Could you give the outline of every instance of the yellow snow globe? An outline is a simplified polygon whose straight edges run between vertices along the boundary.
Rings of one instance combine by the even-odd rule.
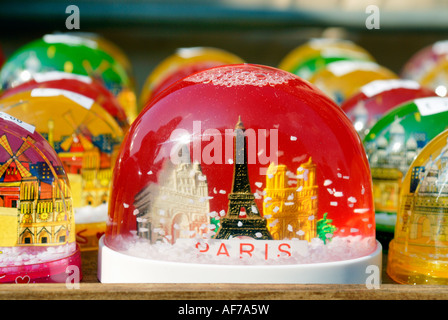
[[[445,130],[429,142],[421,151],[410,167],[404,179],[401,193],[394,238],[389,245],[387,272],[393,280],[405,284],[448,284],[448,221],[447,217],[448,197],[448,130]]]

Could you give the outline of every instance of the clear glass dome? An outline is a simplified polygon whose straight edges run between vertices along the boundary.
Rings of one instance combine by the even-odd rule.
[[[209,68],[223,65],[244,63],[244,61],[239,57],[229,52],[222,49],[210,47],[188,47],[186,48],[181,48],[158,64],[145,81],[140,96],[140,105],[142,108],[153,98],[159,93],[177,81],[189,75]]]
[[[368,61],[375,62],[374,58],[363,48],[349,40],[332,38],[315,38],[297,47],[285,56],[279,65],[280,69],[288,71],[301,77],[304,79],[310,79],[314,73],[325,67],[329,63],[337,61],[353,60],[358,61]]]
[[[376,215],[376,226],[378,230],[390,232],[394,231],[400,192],[403,182],[403,178],[409,169],[410,165],[420,151],[430,140],[447,128],[448,114],[448,98],[436,97],[427,97],[413,100],[396,107],[384,115],[371,129],[369,133],[364,139],[364,144],[369,160],[372,176]]]
[[[448,131],[445,130],[429,142],[421,151],[411,165],[405,176],[401,193],[394,238],[389,245],[387,273],[397,282],[405,284],[448,284],[448,228],[446,219],[447,189]]]
[[[63,166],[57,155],[46,140],[38,133],[33,126],[0,111],[0,268],[0,283],[65,282],[68,276],[66,270],[68,266],[76,267],[79,276],[81,268],[80,252],[75,240],[75,224],[70,184]]]
[[[107,229],[104,241],[106,247],[123,255],[153,260],[200,264],[243,265],[281,265],[322,263],[353,259],[368,255],[376,250],[374,211],[369,168],[364,149],[355,130],[341,109],[312,85],[290,73],[270,67],[243,64],[212,68],[187,77],[167,89],[146,107],[132,125],[123,143],[114,172]]]
[[[64,167],[70,181],[75,215],[77,240],[83,250],[90,250],[98,248],[98,239],[105,231],[109,193],[112,171],[120,144],[123,138],[123,130],[109,113],[91,99],[71,91],[51,88],[36,88],[31,90],[9,95],[0,100],[0,110],[29,123],[35,127],[37,132],[42,134],[57,153]]]
[[[361,87],[375,80],[399,79],[397,75],[388,69],[373,62],[363,61],[354,61],[348,60],[346,61],[338,61],[330,63],[313,75],[309,80],[312,83],[334,100],[339,105],[359,91]]]
[[[393,108],[404,103],[414,99],[432,96],[437,96],[433,89],[422,87],[418,82],[411,80],[391,79],[389,80],[375,80],[361,87],[359,92],[349,98],[341,104],[341,108],[347,115],[352,122],[356,130],[362,139],[367,135],[371,127],[385,114]]]
[[[15,51],[8,59],[0,71],[0,86],[3,91],[32,79],[32,74],[53,71],[58,71],[88,76],[100,80],[109,91],[116,97],[128,116],[128,121],[132,122],[135,118],[137,114],[137,106],[135,92],[133,91],[132,82],[127,73],[126,69],[109,54],[101,49],[96,41],[83,37],[70,34],[46,34],[41,38],[29,43]]]

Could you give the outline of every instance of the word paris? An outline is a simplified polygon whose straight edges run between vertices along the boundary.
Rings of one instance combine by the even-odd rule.
[[[170,159],[173,164],[190,163],[190,161],[206,164],[234,164],[252,164],[256,164],[258,158],[258,163],[263,165],[278,162],[278,129],[259,129],[256,131],[252,129],[237,128],[233,129],[225,129],[224,133],[217,129],[207,129],[202,132],[201,121],[193,121],[193,133],[191,134],[185,129],[176,129],[171,133],[170,140],[173,144],[170,153]],[[202,142],[208,142],[203,148],[202,147]],[[191,143],[192,145],[192,161],[191,158]]]
[[[247,259],[263,261],[276,260],[282,257],[284,258],[304,256],[308,253],[308,242],[305,240],[285,241],[273,240],[258,240],[254,241],[248,240],[238,240],[204,240],[195,243],[195,247],[199,255],[210,255],[218,258],[222,258],[227,260],[232,259],[240,260],[241,259]]]

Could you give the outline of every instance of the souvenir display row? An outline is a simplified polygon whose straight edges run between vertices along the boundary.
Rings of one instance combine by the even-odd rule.
[[[381,270],[384,249],[388,255],[387,272],[395,282],[407,284],[448,284],[448,204],[447,170],[448,114],[448,42],[440,41],[414,55],[404,66],[400,75],[377,63],[370,53],[349,40],[314,38],[294,49],[275,66],[259,66],[222,49],[205,47],[180,48],[156,66],[137,95],[132,65],[125,53],[113,43],[94,33],[48,34],[24,46],[0,62],[0,282],[65,282],[67,267],[76,266],[82,273],[81,252],[98,250],[98,279],[104,283],[366,283],[366,270],[374,266]],[[386,242],[377,241],[378,232],[386,235]]]

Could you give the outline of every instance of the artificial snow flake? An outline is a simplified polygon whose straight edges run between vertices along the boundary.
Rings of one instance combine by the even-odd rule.
[[[139,210],[137,209],[136,208],[133,212],[133,215],[138,215],[139,214]]]
[[[123,207],[125,208],[129,208],[129,204],[125,203],[123,203]]]
[[[290,139],[292,141],[297,141],[297,137],[295,136],[291,136]]]
[[[261,188],[263,184],[262,182],[255,182],[255,185],[259,188]]]
[[[240,227],[244,224],[240,221],[238,221],[237,226]]]
[[[273,227],[278,223],[278,219],[276,219],[268,225],[271,227]]]
[[[338,204],[338,202],[334,201],[330,202],[330,205],[333,206],[337,206]]]
[[[332,184],[332,181],[328,179],[324,181],[324,186],[328,186]]]
[[[355,197],[350,197],[349,196],[348,201],[352,203],[356,203],[357,201]]]

